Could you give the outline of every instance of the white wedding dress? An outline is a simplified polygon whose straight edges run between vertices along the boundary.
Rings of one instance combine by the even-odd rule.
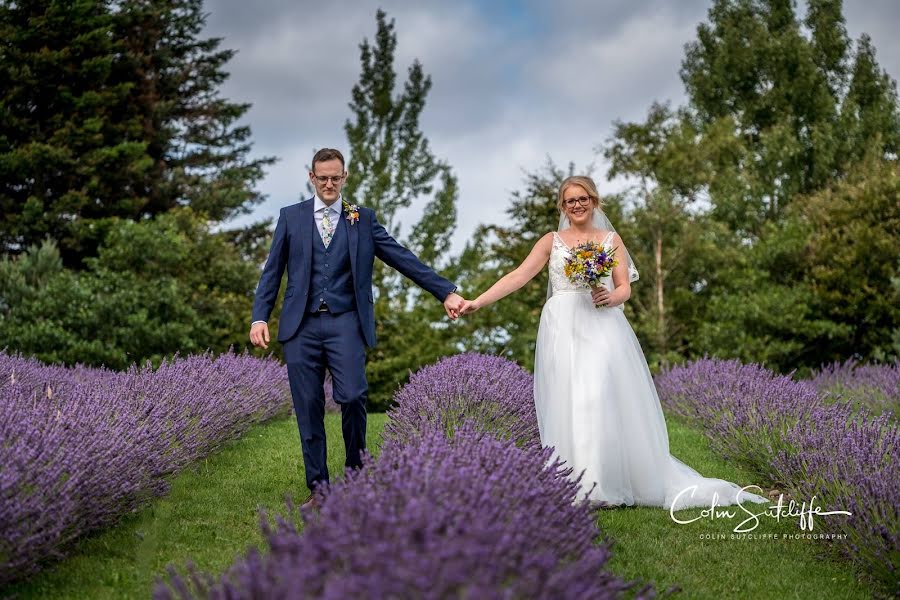
[[[586,499],[593,504],[658,506],[673,510],[701,506],[710,507],[714,498],[717,506],[725,506],[743,502],[769,502],[764,497],[741,491],[739,486],[724,480],[705,477],[670,455],[666,424],[655,387],[642,350],[621,306],[599,309],[594,307],[589,289],[577,286],[564,275],[563,269],[569,249],[555,232],[549,264],[552,294],[543,307],[536,345],[534,375],[534,396],[541,442],[574,469],[573,480],[583,471],[581,500]],[[612,277],[607,277],[603,284],[613,291]],[[611,231],[602,244],[608,248],[611,243]]]

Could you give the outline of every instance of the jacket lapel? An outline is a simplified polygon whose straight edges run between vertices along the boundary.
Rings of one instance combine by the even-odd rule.
[[[356,281],[356,267],[358,240],[358,227],[352,225],[347,221],[347,217],[342,206],[340,217],[341,225],[345,230],[348,235],[349,248],[351,268],[351,274]]]
[[[302,255],[307,257],[306,261],[307,271],[311,270],[312,245],[313,237],[319,235],[313,216],[314,201],[312,200],[301,204],[301,210],[300,229],[301,233],[300,238],[303,251]]]

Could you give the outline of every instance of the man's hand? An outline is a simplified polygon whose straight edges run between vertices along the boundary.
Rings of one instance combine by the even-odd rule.
[[[450,293],[445,299],[443,305],[448,316],[451,320],[455,320],[459,317],[460,311],[465,303],[466,302],[464,298],[455,293]]]
[[[253,345],[258,347],[260,346],[264,349],[268,349],[268,342],[270,341],[270,337],[267,323],[263,322],[252,324],[249,336]]]
[[[610,300],[610,291],[604,286],[599,286],[595,288],[592,288],[592,300],[595,306],[605,306],[609,304]]]

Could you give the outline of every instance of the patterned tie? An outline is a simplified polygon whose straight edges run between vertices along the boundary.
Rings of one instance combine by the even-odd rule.
[[[334,231],[334,227],[329,216],[331,212],[330,208],[326,207],[323,214],[322,221],[322,235],[324,246],[328,247],[332,239]]]

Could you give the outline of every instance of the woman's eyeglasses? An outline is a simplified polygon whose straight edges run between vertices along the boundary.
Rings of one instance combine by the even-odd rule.
[[[575,207],[576,203],[582,206],[587,206],[591,203],[592,199],[590,196],[579,196],[581,197],[565,199],[563,203],[566,207],[571,208]]]

